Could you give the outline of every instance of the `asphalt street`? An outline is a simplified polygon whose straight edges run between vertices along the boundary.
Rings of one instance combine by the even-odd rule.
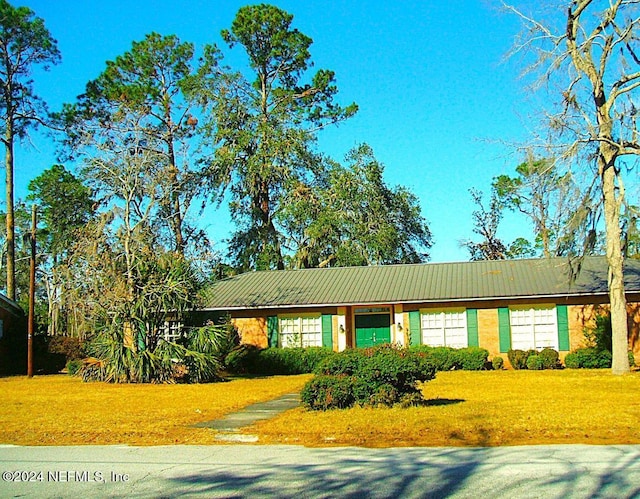
[[[407,448],[373,449],[348,447],[322,448],[307,448],[299,446],[216,445],[212,446],[170,446],[148,447],[108,446],[34,447],[0,446],[0,497],[58,498],[101,497],[273,497],[319,498],[348,497],[444,497],[585,498],[589,497],[620,498],[640,497],[640,446],[593,446],[579,445],[482,448]]]

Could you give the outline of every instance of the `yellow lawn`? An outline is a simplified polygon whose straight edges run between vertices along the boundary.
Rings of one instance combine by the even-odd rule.
[[[438,373],[436,379],[424,385],[424,395],[430,401],[427,407],[379,409],[363,408],[315,413],[299,409],[286,413],[276,419],[258,424],[253,429],[264,443],[273,442],[302,444],[311,446],[332,445],[351,445],[377,447],[398,446],[488,446],[573,443],[606,444],[640,443],[640,372],[617,378],[607,371],[566,370],[562,371],[528,371],[450,372]]]
[[[428,406],[405,409],[357,408],[342,411],[312,412],[299,408],[248,428],[245,432],[259,435],[259,443],[282,443],[312,445],[411,446],[458,446],[575,443],[610,444],[640,443],[640,372],[617,378],[606,371],[565,370],[553,371],[452,372],[441,373],[424,387]],[[307,375],[234,380],[224,383],[193,385],[118,385],[99,383],[82,383],[79,379],[61,375],[37,377],[30,380],[23,377],[0,378],[0,444],[41,445],[114,444],[148,445],[216,443],[214,430],[191,427],[196,423],[215,419],[248,405],[299,390],[311,376]]]
[[[30,380],[25,377],[0,378],[0,444],[39,445],[124,444],[138,445],[205,444],[214,443],[214,431],[204,428],[192,428],[194,424],[215,419],[253,403],[272,399],[281,395],[298,391],[311,376],[300,376],[242,379],[221,383],[193,385],[175,384],[128,384],[84,383],[79,379],[64,375],[36,377]]]

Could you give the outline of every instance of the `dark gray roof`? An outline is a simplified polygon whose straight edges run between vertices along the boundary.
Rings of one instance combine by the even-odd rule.
[[[0,292],[0,307],[8,311],[14,315],[19,316],[24,315],[24,312],[18,303],[12,300],[5,295]]]
[[[535,297],[557,297],[607,294],[607,265],[605,257],[585,257],[581,262],[560,258],[378,266],[251,272],[218,281],[205,292],[203,309],[226,310],[252,308],[276,308],[306,306],[445,302]],[[626,292],[640,292],[640,261],[627,260],[625,264]],[[576,279],[569,278],[579,269]]]

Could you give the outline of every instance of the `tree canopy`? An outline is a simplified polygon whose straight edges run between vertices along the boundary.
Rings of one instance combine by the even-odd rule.
[[[222,35],[231,48],[239,44],[246,51],[253,74],[247,78],[238,74],[226,92],[220,95],[224,100],[217,106],[216,129],[212,136],[217,146],[210,172],[213,183],[222,193],[229,187],[232,195],[231,211],[233,220],[239,226],[230,242],[231,254],[237,266],[247,269],[284,268],[283,237],[276,226],[276,219],[295,181],[304,182],[323,166],[314,148],[317,130],[346,119],[356,112],[357,106],[353,104],[343,107],[333,101],[337,91],[333,71],[319,70],[305,83],[306,70],[311,66],[309,48],[313,40],[291,27],[293,16],[276,7],[262,4],[240,8],[229,30],[223,30]]]

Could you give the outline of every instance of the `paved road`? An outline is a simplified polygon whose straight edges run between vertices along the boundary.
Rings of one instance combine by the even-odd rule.
[[[282,497],[311,498],[347,497],[469,497],[565,498],[608,497],[613,498],[640,497],[640,446],[551,446],[484,448],[397,448],[389,449],[331,448],[313,449],[295,446],[220,445],[202,446],[130,447],[126,446],[40,447],[0,446],[0,497],[195,497]]]

